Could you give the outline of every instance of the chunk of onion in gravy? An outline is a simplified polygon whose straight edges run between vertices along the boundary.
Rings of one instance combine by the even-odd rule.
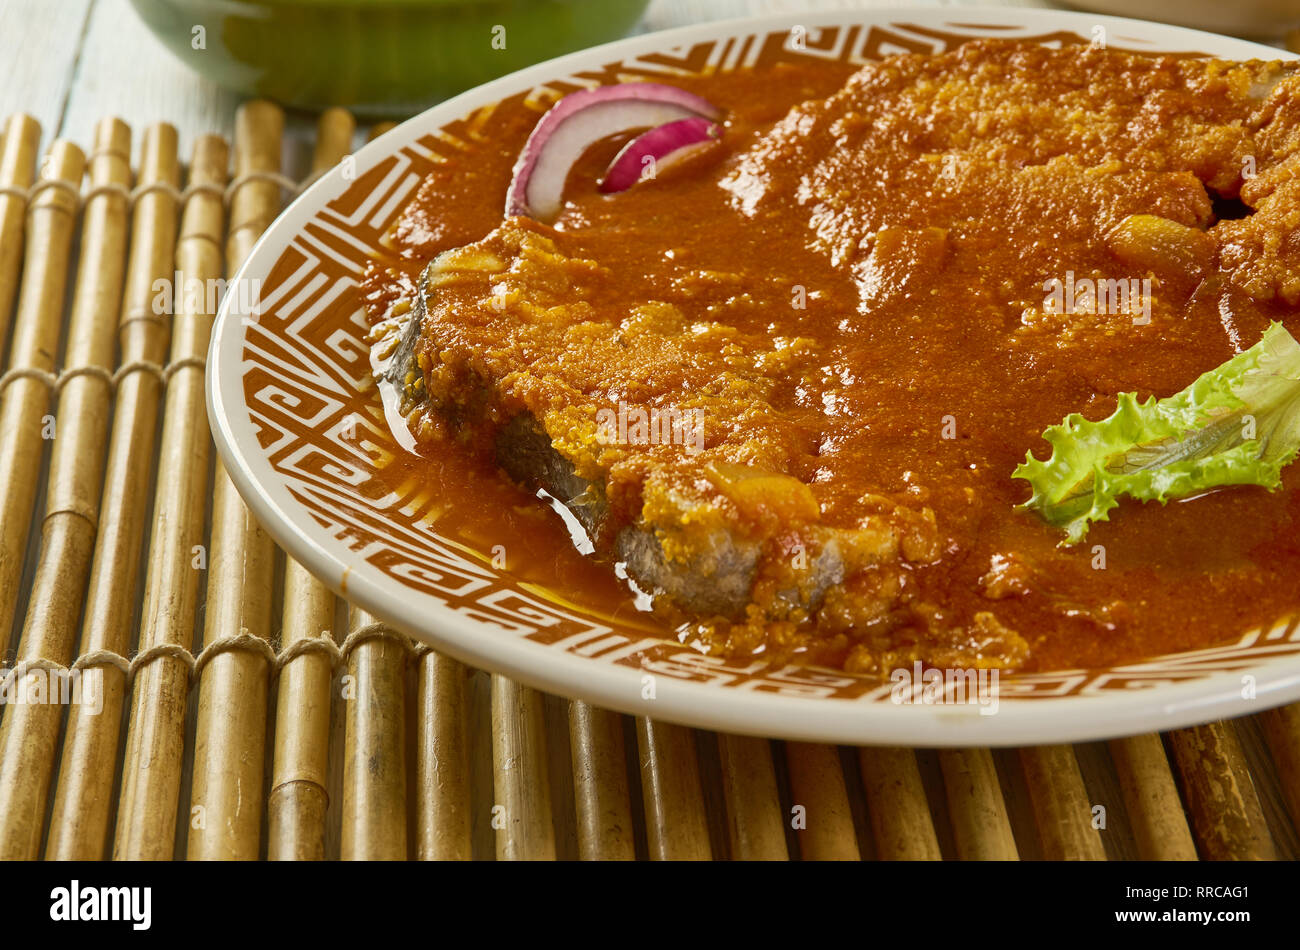
[[[1148,214],[1134,214],[1126,217],[1107,235],[1106,243],[1109,250],[1121,261],[1142,271],[1153,272],[1156,276],[1172,279],[1182,276],[1198,280],[1205,272],[1213,257],[1215,246],[1214,239],[1201,230],[1164,217]]]

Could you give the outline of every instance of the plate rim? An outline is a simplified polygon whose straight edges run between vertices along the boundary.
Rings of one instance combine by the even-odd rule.
[[[253,430],[242,388],[243,332],[228,293],[212,325],[205,384],[208,419],[219,459],[242,499],[275,542],[332,590],[387,623],[465,664],[508,676],[529,686],[625,713],[716,731],[806,741],[927,747],[998,746],[1089,741],[1171,729],[1259,711],[1300,698],[1300,656],[1286,657],[1186,682],[1094,695],[1025,699],[1001,696],[995,716],[980,716],[976,706],[935,705],[923,710],[900,704],[783,695],[754,689],[732,689],[656,676],[654,699],[640,699],[645,669],[601,663],[492,628],[355,565],[341,558],[344,546],[325,535],[278,481],[265,457],[246,449]],[[538,83],[559,78],[612,55],[622,59],[658,49],[742,33],[862,23],[970,26],[994,22],[1081,30],[1101,24],[1114,40],[1144,39],[1158,49],[1210,47],[1216,57],[1294,59],[1295,54],[1242,39],[1148,21],[1080,12],[1009,7],[875,7],[736,17],[628,37],[549,60],[478,86],[412,117],[353,153],[356,178],[401,146],[479,107]],[[227,286],[265,276],[302,226],[346,180],[338,164],[286,207],[256,243]],[[1243,696],[1243,675],[1259,680],[1253,699]]]

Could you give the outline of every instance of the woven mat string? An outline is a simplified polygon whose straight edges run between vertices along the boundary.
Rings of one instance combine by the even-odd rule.
[[[57,190],[62,191],[69,195],[76,204],[80,205],[81,197],[79,184],[65,179],[56,179],[52,178],[38,180],[27,190],[27,199],[30,207],[35,198],[41,193],[47,190]]]
[[[251,182],[264,182],[278,185],[281,190],[295,194],[300,193],[302,186],[295,180],[278,172],[272,171],[252,170],[238,176],[230,182],[225,191],[225,201],[228,206],[240,188],[244,185]]]
[[[85,162],[87,168],[91,168],[96,160],[102,157],[114,157],[129,165],[130,159],[130,155],[122,151],[111,146],[104,146],[92,150],[87,156]]]
[[[351,632],[340,646],[339,651],[341,660],[346,660],[359,644],[375,640],[387,640],[395,643],[402,647],[408,654],[408,659],[414,655],[414,646],[410,638],[397,632],[387,625],[381,622],[371,622]]]
[[[76,670],[82,670],[93,667],[112,666],[118,669],[129,681],[131,677],[131,665],[125,658],[111,651],[105,650],[99,650],[85,655],[77,659],[71,669]]]
[[[14,367],[0,375],[0,392],[1,394],[10,383],[23,378],[31,378],[42,382],[52,391],[57,384],[59,378],[52,373],[37,367]]]
[[[148,194],[159,193],[167,195],[180,204],[186,204],[195,194],[205,194],[220,197],[228,207],[241,187],[248,183],[259,182],[274,184],[284,191],[297,196],[329,172],[328,168],[314,172],[300,183],[276,171],[264,170],[253,170],[240,174],[224,188],[214,183],[200,182],[192,183],[183,190],[168,182],[162,181],[144,183],[132,188],[116,183],[102,183],[82,192],[78,184],[64,179],[42,179],[27,188],[9,185],[0,186],[0,196],[19,198],[29,203],[43,191],[57,189],[69,194],[81,206],[97,197],[111,195],[121,197],[131,206]]]
[[[8,698],[11,683],[34,670],[41,669],[49,671],[57,677],[61,677],[67,674],[67,669],[62,665],[54,661],[43,658],[37,658],[19,662],[0,679],[0,697]]]
[[[158,657],[170,657],[183,663],[188,670],[191,686],[198,682],[202,671],[213,658],[222,653],[240,650],[255,654],[267,662],[273,679],[293,660],[308,654],[323,654],[329,657],[332,673],[345,666],[351,654],[360,644],[377,640],[394,642],[406,652],[409,663],[433,651],[428,645],[415,642],[380,621],[353,630],[340,646],[326,634],[295,641],[277,654],[271,643],[245,631],[216,640],[195,656],[186,647],[172,643],[158,644],[141,651],[129,659],[113,651],[99,650],[83,655],[70,667],[42,658],[22,661],[9,670],[0,681],[0,696],[7,691],[11,682],[35,669],[46,669],[58,676],[97,667],[113,667],[122,672],[129,687],[140,669]]]
[[[0,394],[12,382],[21,378],[35,379],[45,384],[56,396],[68,381],[79,376],[91,376],[103,380],[111,391],[115,390],[123,378],[132,373],[144,371],[156,376],[165,387],[177,371],[187,368],[206,368],[205,357],[190,356],[172,362],[164,366],[146,360],[136,360],[122,365],[112,372],[101,366],[90,365],[65,369],[57,375],[37,367],[14,367],[0,375]]]

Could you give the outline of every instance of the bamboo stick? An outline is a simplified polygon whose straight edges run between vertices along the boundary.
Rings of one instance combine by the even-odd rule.
[[[619,714],[593,707],[584,702],[574,701],[569,704],[570,745],[575,788],[579,853],[582,860],[631,860],[636,858],[622,718]]]
[[[1170,746],[1181,777],[1184,793],[1201,854],[1208,860],[1273,860],[1277,855],[1237,736],[1222,722],[1169,732]]]
[[[403,644],[387,637],[359,641],[348,657],[345,696],[346,735],[344,756],[342,810],[342,857],[346,860],[404,860],[407,856],[406,796],[407,788],[405,728],[405,675],[408,652]],[[375,624],[375,618],[354,607],[350,611],[350,625],[354,632]]]
[[[835,860],[856,861],[861,859],[848,793],[838,751],[834,746],[790,741],[786,743],[786,755],[793,805],[803,807],[804,827],[796,829],[801,856],[804,860]]]
[[[265,655],[243,646],[215,654],[199,677],[191,807],[201,809],[202,821],[191,821],[187,848],[190,859],[250,859],[259,856],[270,669]],[[211,555],[205,612],[204,649],[237,636],[249,636],[269,644],[274,552],[270,537],[246,508],[218,458],[214,483]],[[254,101],[243,104],[236,114],[235,153],[236,179],[260,172],[279,172],[284,116],[272,102]],[[230,204],[230,230],[226,244],[226,273],[235,275],[260,235],[280,211],[280,186],[274,182],[252,179],[239,184]]]
[[[927,799],[914,753],[909,749],[877,747],[859,749],[859,766],[867,799],[877,854],[881,860],[939,860],[941,855]]]
[[[272,859],[319,859],[324,857],[332,671],[331,657],[318,652],[301,654],[284,665],[279,678],[271,789],[268,799],[268,856]],[[286,557],[282,649],[319,636],[332,637],[335,603],[332,593],[294,560]],[[355,123],[346,109],[329,109],[319,118],[311,172],[313,178],[323,174],[348,152]]]
[[[195,740],[191,802],[197,820],[190,823],[187,856],[193,860],[250,860],[259,856],[270,669],[266,656],[243,647],[217,653],[198,677],[199,701]],[[212,521],[211,559],[207,592],[204,650],[228,638],[247,635],[269,643],[273,549],[269,538],[244,506],[218,458]]]
[[[942,749],[938,756],[942,772],[958,856],[964,860],[1016,860],[1019,856],[993,758],[988,749]]]
[[[280,169],[284,119],[283,111],[270,101],[254,100],[241,105],[236,115],[235,143],[235,181],[242,176],[259,173],[278,173]],[[228,275],[233,276],[261,235],[278,215],[281,207],[280,187],[275,181],[252,179],[241,182],[230,202],[230,222],[226,242],[226,262]]]
[[[468,860],[472,855],[472,822],[469,775],[469,758],[465,719],[467,714],[465,689],[468,672],[459,662],[434,652],[421,654],[418,668],[417,783],[417,855],[422,860]]]
[[[279,680],[272,785],[268,800],[269,820],[268,856],[273,860],[319,860],[325,857],[325,819],[327,807],[328,755],[333,657],[323,652],[302,653],[284,666]],[[320,638],[333,639],[335,600],[331,592],[292,559],[286,559],[282,649]]]
[[[158,469],[167,475],[156,482],[139,644],[140,652],[167,646],[192,648],[199,577],[205,567],[204,524],[210,444],[205,415],[201,359],[206,352],[212,317],[204,295],[182,292],[191,281],[203,285],[223,274],[219,242],[225,218],[221,196],[199,190],[185,202],[179,239],[174,238],[175,204],[165,190],[142,195],[137,205],[130,286],[135,287],[136,261],[145,280],[155,266],[175,264],[170,358],[175,369],[166,389]],[[156,655],[135,671],[113,856],[126,859],[162,859],[172,856],[184,753],[184,725],[189,679],[189,666],[176,655]],[[144,498],[126,498],[147,482],[147,463],[135,440],[152,437],[155,421],[146,412],[148,375],[142,372],[127,394],[139,393],[141,409],[122,416],[131,421],[116,423],[107,481],[116,487],[117,524],[104,523],[93,577],[103,577],[103,621],[87,617],[82,650],[128,651],[131,603],[120,604],[123,589],[134,591],[139,536],[143,536]],[[102,798],[103,771],[117,754],[117,728],[107,723],[86,723],[64,761],[81,761],[76,750],[85,747],[84,761],[66,792],[65,831],[58,837],[62,856],[96,857],[109,810]],[[155,310],[143,289],[129,292],[123,315],[123,347],[153,361],[166,351],[165,324],[147,318]],[[172,181],[176,175],[176,134],[170,126],[160,125],[146,133],[141,183]],[[225,183],[228,151],[223,139],[209,135],[196,140],[189,185],[219,188]],[[123,622],[111,619],[123,609]]]
[[[19,376],[10,380],[0,397],[0,509],[0,658],[7,654],[16,609],[19,584],[36,495],[37,482],[44,449],[44,417],[50,408],[51,394],[46,378]],[[72,237],[75,230],[78,196],[56,186],[41,191],[29,202],[24,266],[11,351],[11,367],[49,374],[54,368],[54,354],[58,351]],[[61,140],[53,143],[42,165],[40,181],[66,181],[79,188],[86,158],[77,146]]]
[[[1109,748],[1120,782],[1126,811],[1134,831],[1140,857],[1145,860],[1196,860],[1197,853],[1160,735],[1148,734],[1109,742]]]
[[[1267,741],[1267,736],[1256,715],[1225,720],[1224,724],[1238,742],[1245,770],[1259,803],[1265,827],[1272,841],[1274,856],[1277,860],[1300,860],[1300,830],[1291,823],[1285,794],[1280,783],[1277,767]]]
[[[40,551],[19,648],[19,661],[48,660],[64,668],[70,665],[96,533],[110,405],[115,319],[122,288],[127,235],[130,129],[117,119],[105,119],[96,126],[90,179],[92,187],[118,187],[121,193],[101,192],[87,201],[63,371],[91,371],[66,377],[58,395],[55,436],[48,477],[45,515],[41,526]],[[53,698],[47,703],[14,705],[0,725],[0,860],[32,860],[39,855],[46,806],[64,706]],[[98,713],[101,670],[75,672],[67,681],[76,685],[90,715]],[[49,670],[34,670],[30,675],[49,681]]]
[[[1264,712],[1259,717],[1271,752],[1293,826],[1300,830],[1300,704],[1293,704]]]
[[[158,383],[147,372],[129,374],[119,385],[104,478],[104,493],[81,634],[80,652],[83,656],[103,651],[123,657],[130,651],[140,545],[145,529],[145,493],[139,489],[150,481]],[[70,713],[45,856],[57,859],[98,859],[103,856],[113,802],[114,769],[119,748],[121,715],[127,686],[125,673],[113,663],[94,666],[103,678],[103,709],[98,716],[85,715],[75,706]],[[120,318],[121,360],[126,363],[157,360],[167,331],[160,320],[150,319],[157,278],[172,279],[176,202],[165,189],[143,192],[134,206],[130,252]],[[175,186],[177,179],[176,132],[168,125],[157,125],[145,131],[139,185]]]
[[[547,761],[547,774],[550,781],[551,809],[553,834],[556,845],[556,860],[570,861],[579,860],[577,813],[577,803],[573,767],[573,751],[569,727],[569,700],[550,694],[542,693],[544,744]]]
[[[769,740],[719,733],[718,739],[723,789],[727,811],[731,858],[738,860],[788,860],[789,854],[785,839],[783,817]]]
[[[546,747],[543,696],[502,676],[493,675],[491,696],[495,801],[493,807],[497,859],[502,860],[555,860],[556,847],[552,815],[550,782]]]
[[[3,357],[10,326],[23,256],[26,198],[12,193],[0,193],[0,357]],[[0,188],[24,191],[32,185],[35,174],[35,166],[41,131],[39,122],[22,113],[10,117],[5,124],[0,152]],[[6,648],[0,638],[0,656]]]
[[[1092,825],[1092,807],[1072,748],[1067,745],[1021,748],[1019,755],[1033,811],[1042,842],[1042,857],[1048,860],[1105,860],[1105,853],[1098,830]]]
[[[474,859],[495,858],[497,830],[492,825],[499,824],[502,817],[493,811],[496,801],[494,763],[495,740],[493,726],[491,674],[481,670],[467,669],[468,676],[464,682],[464,694],[465,712],[464,723],[469,771],[470,813],[472,855]]]
[[[355,118],[345,109],[336,107],[328,109],[321,113],[316,126],[316,138],[313,153],[311,176],[318,177],[326,172],[351,152],[351,143],[356,127]]]
[[[693,732],[688,728],[638,717],[637,727],[643,797],[645,803],[648,845],[651,858],[655,860],[711,860],[712,854]]]

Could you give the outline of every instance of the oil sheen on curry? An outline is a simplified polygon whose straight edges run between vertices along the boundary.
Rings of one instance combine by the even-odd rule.
[[[443,164],[423,184],[365,279],[376,371],[410,452],[383,477],[420,480],[446,501],[439,530],[505,556],[508,570],[605,615],[642,616],[681,641],[730,658],[764,657],[880,674],[901,665],[1051,669],[1103,666],[1222,643],[1290,614],[1300,600],[1300,466],[1288,466],[1297,427],[1288,350],[1256,358],[1258,348],[1300,329],[1300,83],[1289,66],[978,41],[942,55],[894,57],[858,70],[818,62],[570,94],[544,115],[516,100],[498,107],[491,141]],[[1209,399],[1242,426],[1195,456],[1208,415],[1187,405]],[[1064,502],[1042,484],[1078,462],[1077,482]],[[1148,423],[1164,406],[1182,412],[1188,432]],[[1284,393],[1257,411],[1244,392]],[[1205,395],[1229,376],[1238,395]]]

